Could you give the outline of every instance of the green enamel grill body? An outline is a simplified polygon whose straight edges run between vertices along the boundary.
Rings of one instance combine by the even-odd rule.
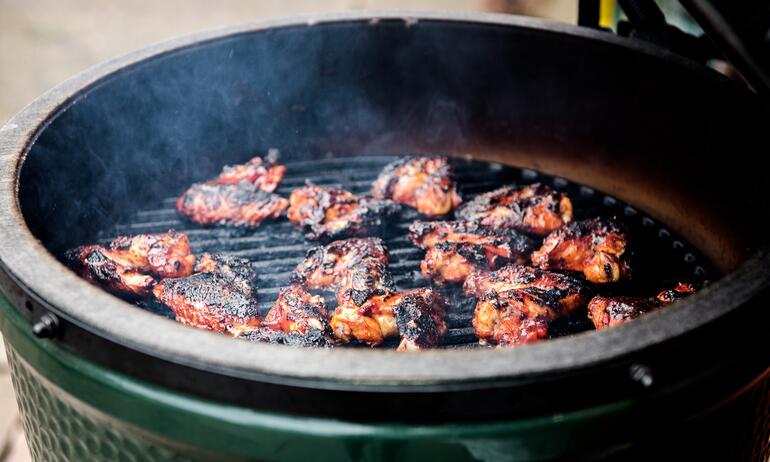
[[[393,423],[363,424],[298,416],[271,414],[204,400],[140,381],[89,362],[57,346],[54,341],[37,339],[3,296],[1,324],[28,445],[36,461],[197,461],[270,460],[301,461],[309,459],[343,461],[443,460],[448,461],[526,461],[559,459],[590,455],[603,459],[612,455],[620,460],[640,455],[628,455],[636,433],[643,430],[632,424],[647,422],[642,409],[651,412],[648,402],[620,402],[589,409],[503,422],[432,425],[414,425]],[[766,378],[743,391],[727,409],[706,417],[700,429],[716,426],[723,431],[745,414],[747,406],[768,404],[768,382]],[[672,404],[671,397],[659,397],[656,406]],[[723,433],[719,440],[729,441]]]

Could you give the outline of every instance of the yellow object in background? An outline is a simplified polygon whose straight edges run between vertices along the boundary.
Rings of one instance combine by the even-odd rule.
[[[617,7],[616,0],[600,0],[600,12],[599,25],[604,28],[614,29],[617,23]]]

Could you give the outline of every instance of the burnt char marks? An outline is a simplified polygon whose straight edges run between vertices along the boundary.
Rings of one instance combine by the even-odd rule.
[[[241,333],[260,327],[260,315],[254,298],[242,292],[240,288],[217,273],[204,272],[183,278],[163,280],[152,290],[158,300],[170,308],[174,313],[177,321],[183,324],[239,337]]]
[[[307,238],[326,242],[336,239],[353,236],[361,236],[380,233],[384,228],[387,218],[396,212],[397,208],[394,202],[357,196],[340,188],[322,187],[308,182],[307,186],[293,190],[291,195],[288,216],[290,222],[304,231]]]
[[[458,209],[455,214],[458,219],[469,221],[476,221],[484,225],[498,227],[510,227],[519,231],[539,236],[543,236],[573,220],[573,209],[571,200],[563,193],[555,191],[544,185],[536,183],[521,187],[507,186],[478,196]]]
[[[350,284],[351,276],[359,273],[368,274],[373,278],[380,277],[385,274],[389,256],[383,240],[379,238],[352,238],[333,242],[325,246],[319,246],[309,249],[305,258],[298,266],[292,275],[292,282],[303,284],[312,289],[326,289],[336,291]]]
[[[475,269],[496,269],[503,264],[511,262],[523,263],[535,247],[535,241],[511,228],[496,228],[473,222],[456,221],[446,222],[421,222],[417,221],[409,227],[409,238],[417,246],[428,250],[421,264],[421,269],[424,276],[441,285],[452,283],[460,283]]]
[[[299,347],[333,348],[335,344],[329,337],[319,330],[313,330],[303,333],[294,331],[288,332],[266,328],[261,328],[248,332],[240,337],[245,340],[257,342],[262,342]]]
[[[131,298],[143,298],[149,295],[157,281],[151,276],[142,274],[132,269],[122,266],[105,254],[106,250],[99,246],[87,246],[68,251],[64,256],[69,265],[75,269],[81,277],[108,290],[114,294],[127,296]]]
[[[257,292],[257,282],[258,276],[248,260],[233,256],[217,253],[204,253],[199,256],[194,269],[195,273],[204,272],[209,272],[218,274],[235,285],[245,294],[249,296],[256,296]]]
[[[536,241],[529,237],[520,233],[513,229],[487,226],[477,222],[461,221],[416,221],[409,226],[408,237],[416,246],[426,249],[432,247],[441,242],[468,243],[476,243],[496,247],[502,247],[506,253],[516,257],[526,257],[534,250]]]
[[[660,307],[661,303],[654,299],[622,296],[612,297],[596,296],[590,302],[588,306],[588,317],[593,323],[597,330],[615,326],[636,318],[643,314],[654,310]]]
[[[465,280],[464,289],[466,294],[478,297],[473,323],[477,336],[484,342],[488,341],[502,345],[515,345],[540,340],[548,337],[550,322],[560,317],[569,315],[584,305],[588,297],[588,289],[580,280],[572,276],[519,265],[509,265],[496,272],[475,271]]]
[[[273,308],[267,314],[262,324],[263,328],[282,332],[291,343],[297,345],[304,343],[309,346],[318,343],[320,338],[325,338],[325,345],[330,346],[333,342],[332,332],[328,320],[328,313],[326,305],[322,297],[312,295],[299,285],[293,285],[281,290]]]
[[[393,306],[393,310],[400,335],[402,339],[397,351],[414,351],[439,346],[447,330],[446,324],[444,320],[444,301],[440,294],[431,289],[421,288],[400,294],[400,300]]]
[[[188,237],[184,234],[170,230],[166,233],[148,234],[140,234],[132,236],[121,236],[111,241],[106,247],[96,245],[78,247],[65,253],[65,261],[80,275],[91,282],[104,287],[113,293],[131,298],[142,298],[148,296],[158,277],[180,277],[192,274],[195,258],[191,252]]]

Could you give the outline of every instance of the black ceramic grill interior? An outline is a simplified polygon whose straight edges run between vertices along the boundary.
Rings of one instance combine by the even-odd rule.
[[[451,158],[459,189],[466,202],[478,194],[511,184],[520,185],[539,182],[566,193],[573,201],[576,220],[599,217],[616,217],[628,231],[634,275],[632,281],[601,287],[593,285],[595,293],[621,295],[652,296],[661,290],[675,286],[677,282],[691,282],[701,287],[715,272],[694,247],[649,217],[616,199],[589,188],[531,170],[478,161]],[[100,243],[105,243],[117,236],[163,232],[172,229],[188,234],[194,253],[220,252],[248,259],[258,274],[258,301],[263,317],[272,306],[280,289],[289,285],[290,274],[303,258],[307,250],[319,243],[305,239],[301,231],[290,224],[284,216],[277,220],[267,220],[256,228],[210,226],[204,227],[188,221],[178,215],[175,206],[176,197],[168,197],[159,202],[139,205],[139,210],[125,222],[106,227],[101,233]],[[332,158],[288,163],[286,175],[276,193],[288,198],[292,190],[310,181],[318,185],[340,187],[360,195],[368,194],[374,180],[385,165],[398,156],[368,156],[336,159]],[[389,268],[400,291],[431,285],[421,274],[419,266],[424,253],[407,239],[407,228],[414,220],[427,219],[408,207],[402,206],[381,236],[385,240],[391,259]],[[448,331],[443,343],[444,347],[480,347],[471,323],[476,299],[464,295],[459,285],[440,288],[446,300],[446,316]],[[552,326],[551,336],[561,336],[593,329],[584,308],[571,316],[556,320]],[[138,306],[173,319],[173,313],[160,303],[151,299],[137,302]],[[316,292],[324,296],[330,309],[337,304],[332,292]],[[399,341],[391,338],[382,347],[394,347]]]

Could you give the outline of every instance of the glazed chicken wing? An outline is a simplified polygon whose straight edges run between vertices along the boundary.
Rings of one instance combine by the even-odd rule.
[[[322,297],[312,295],[299,285],[292,285],[287,288],[282,289],[275,303],[263,320],[261,329],[248,335],[247,339],[289,344],[296,346],[319,346],[328,347],[333,345],[333,339],[328,320],[328,314],[325,302]],[[265,332],[270,329],[275,332]]]
[[[212,224],[251,227],[255,227],[268,218],[277,219],[288,206],[288,201],[284,198],[266,191],[247,181],[236,183],[215,184],[203,183],[194,184],[177,199],[176,206],[178,212],[193,222],[206,225]]]
[[[216,332],[225,333],[235,337],[240,336],[242,333],[256,329],[260,326],[260,316],[255,299],[241,291],[239,287],[219,274],[211,272],[202,272],[187,277],[163,280],[154,287],[153,292],[156,298],[173,311],[176,320],[182,324]]]
[[[502,346],[514,346],[533,342],[548,338],[550,321],[555,318],[554,311],[547,306],[535,293],[523,290],[511,290],[500,293],[489,293],[483,296],[478,300],[474,314],[473,323],[474,329],[482,344],[493,343]]]
[[[373,184],[372,195],[379,199],[392,199],[394,202],[416,208],[419,213],[428,216],[437,216],[449,213],[463,202],[457,192],[453,174],[447,158],[442,156],[432,157],[405,157],[397,160],[387,165]]]
[[[573,218],[573,209],[571,201],[565,194],[552,190],[545,185],[533,184],[518,188],[511,186],[498,189],[478,196],[458,209],[456,213],[457,218],[468,221],[478,222],[484,225],[495,227],[510,227],[519,231],[539,236],[544,236],[567,223],[571,222]]]
[[[289,201],[288,218],[294,225],[304,230],[309,239],[327,241],[348,236],[359,236],[378,231],[382,228],[387,217],[395,211],[393,201],[366,198],[357,196],[347,191],[337,188],[323,187],[309,184],[293,191]]]
[[[192,273],[195,257],[191,252],[188,236],[171,230],[165,233],[117,237],[106,246],[84,246],[68,251],[64,258],[85,278],[93,282],[104,286],[113,292],[140,297],[147,296],[155,281],[154,277],[182,277]]]
[[[587,297],[587,290],[579,280],[570,276],[518,265],[510,265],[495,272],[476,271],[465,280],[464,289],[467,294],[478,297],[473,323],[477,336],[483,341],[489,341],[502,345],[514,345],[536,341],[547,337],[549,325],[552,320],[571,313],[585,304]]]
[[[597,330],[616,326],[638,317],[646,313],[672,303],[696,291],[692,285],[680,282],[675,288],[663,291],[653,298],[646,298],[622,296],[609,297],[599,296],[594,297],[588,304],[588,315]]]
[[[350,299],[343,299],[333,313],[330,323],[336,337],[346,343],[354,339],[372,346],[380,345],[386,338],[394,337],[401,332],[402,340],[398,348],[401,351],[421,349],[438,346],[446,332],[443,316],[443,299],[431,289],[422,288],[409,291],[372,296],[359,305]]]
[[[258,156],[251,159],[244,164],[229,166],[225,166],[219,176],[214,179],[206,183],[211,184],[235,184],[245,181],[264,191],[271,192],[275,191],[285,175],[286,167],[282,165],[277,165],[278,155],[277,150],[270,150],[264,160]]]
[[[331,317],[330,324],[336,338],[344,342],[355,340],[374,346],[381,344],[385,339],[396,336],[398,331],[393,308],[388,302],[390,293],[371,296],[360,304],[349,298],[340,297],[340,302]]]
[[[387,250],[381,238],[350,238],[343,240],[335,241],[325,246],[314,247],[308,251],[305,260],[299,264],[292,277],[292,281],[302,284],[311,289],[326,289],[336,291],[350,285],[353,273],[362,273],[369,276],[373,279],[382,279],[385,275],[389,259]]]
[[[465,293],[470,296],[481,297],[491,292],[501,293],[511,290],[526,290],[535,293],[540,297],[548,302],[549,306],[556,307],[562,314],[571,312],[585,304],[588,291],[584,284],[578,279],[569,275],[547,271],[521,265],[508,265],[495,272],[481,271],[473,271],[465,281],[463,288]]]
[[[474,223],[458,221],[448,222],[415,222],[409,228],[409,238],[417,246],[428,250],[424,259],[420,264],[423,275],[441,285],[461,282],[476,268],[495,270],[503,264],[511,262],[523,263],[534,248],[534,241],[511,228],[495,228]]]
[[[140,272],[130,267],[122,265],[112,258],[108,249],[100,246],[84,246],[69,252],[66,257],[70,265],[77,270],[81,277],[93,283],[101,286],[113,293],[125,295],[134,298],[143,298],[149,295],[156,282],[154,277]]]
[[[608,220],[597,218],[572,223],[551,233],[545,239],[541,248],[532,254],[532,264],[543,269],[581,271],[589,282],[604,283],[616,282],[630,277],[631,273],[626,254],[627,239],[625,233],[614,219]]]

